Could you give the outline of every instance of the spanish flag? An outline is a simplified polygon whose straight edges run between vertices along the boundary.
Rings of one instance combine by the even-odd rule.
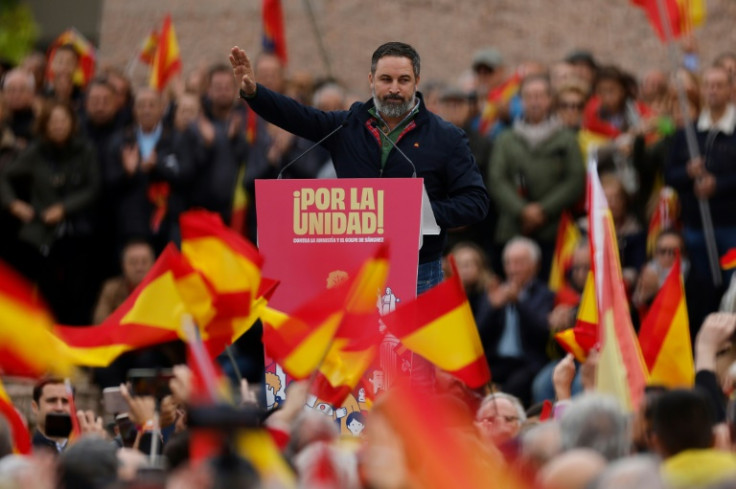
[[[269,307],[264,307],[261,317],[263,324],[263,334],[262,339],[266,354],[280,364],[285,372],[296,380],[308,378],[319,367],[343,317],[345,301],[349,286],[345,283],[334,288],[323,291],[303,305],[291,314],[287,314]]]
[[[479,127],[479,132],[484,135],[490,132],[499,116],[499,112],[500,108],[508,104],[511,99],[517,94],[521,83],[522,77],[520,73],[517,72],[501,85],[489,91],[481,116]]]
[[[50,373],[63,377],[70,375],[73,365],[58,344],[51,332],[54,324],[54,320],[49,310],[37,297],[33,288],[27,281],[5,264],[0,261],[0,374],[37,378]]]
[[[30,455],[32,447],[31,438],[27,427],[19,412],[16,409],[4,388],[2,382],[0,382],[0,416],[5,418],[11,431],[14,453],[25,455]]]
[[[174,27],[169,14],[164,19],[154,58],[149,82],[149,86],[162,92],[173,76],[181,72],[181,60],[179,46]]]
[[[108,365],[121,353],[135,349],[185,338],[181,330],[182,318],[190,313],[199,325],[208,324],[215,314],[209,289],[200,275],[189,266],[173,244],[169,244],[141,283],[121,306],[117,309],[100,325],[83,328],[56,325],[54,332],[77,365],[103,367]]]
[[[656,244],[656,240],[663,231],[673,228],[679,217],[679,202],[675,190],[670,187],[663,187],[660,192],[656,207],[651,217],[648,228],[647,237],[647,255],[652,256],[654,252]]]
[[[388,247],[384,245],[379,248],[375,256],[366,261],[362,267],[348,295],[343,319],[317,372],[312,387],[312,393],[329,404],[339,406],[360,381],[364,373],[374,360],[383,335],[379,332],[379,317],[376,305],[380,292],[385,286],[389,270]]]
[[[261,269],[263,260],[257,249],[244,238],[225,226],[219,214],[202,210],[194,210],[183,213],[180,218],[182,241],[182,252],[193,268],[200,272],[214,290],[216,295],[215,304],[218,319],[224,318],[231,319],[248,317],[251,301],[256,299],[256,293],[259,289],[261,278]]]
[[[241,430],[236,437],[236,448],[238,453],[252,463],[266,486],[289,488],[297,488],[297,479],[293,471],[282,456],[271,435],[268,431],[260,429],[258,430]]]
[[[680,38],[682,35],[690,33],[694,27],[700,26],[705,22],[706,12],[705,0],[663,0],[666,13],[664,20],[660,14],[658,3],[659,0],[631,0],[633,4],[643,9],[647,16],[650,23],[661,40],[666,41],[666,32],[664,22],[668,22],[674,39]]]
[[[736,268],[736,248],[732,248],[721,257],[720,262],[721,268],[724,270],[728,270]]]
[[[623,409],[630,412],[638,408],[643,396],[648,374],[631,320],[627,298],[621,272],[617,242],[612,217],[598,175],[596,158],[590,158],[588,165],[588,195],[589,225],[597,301],[601,350],[598,367],[596,371],[596,390],[617,397]]]
[[[152,30],[150,34],[145,38],[141,46],[139,57],[140,61],[146,64],[153,66],[155,57],[159,42],[159,34],[156,30]]]
[[[573,221],[569,212],[563,212],[559,223],[558,230],[548,286],[554,292],[560,291],[566,284],[565,274],[570,265],[573,254],[581,238],[580,232]]]
[[[585,362],[590,351],[598,342],[598,314],[596,302],[595,286],[592,272],[589,272],[586,281],[582,297],[579,305],[576,324],[571,328],[562,331],[555,334],[555,339],[562,347],[566,351],[572,354],[578,362]]]
[[[675,262],[641,326],[639,334],[639,341],[645,361],[650,373],[650,383],[675,388],[692,386],[694,382],[694,364],[687,311],[679,255]]]
[[[396,336],[405,347],[456,377],[472,388],[480,387],[490,382],[490,373],[474,318],[458,274],[455,272],[453,276],[382,318],[389,332]]]
[[[53,82],[53,75],[51,68],[52,62],[58,48],[65,45],[69,45],[73,47],[79,58],[79,62],[76,70],[73,75],[73,81],[75,85],[84,87],[91,80],[95,73],[96,53],[94,46],[75,28],[70,28],[63,32],[51,45],[48,51],[48,60],[46,77]]]
[[[285,66],[287,62],[286,40],[285,33],[282,9],[280,0],[263,0],[262,7],[262,13],[263,35],[262,39],[263,51],[275,54]]]

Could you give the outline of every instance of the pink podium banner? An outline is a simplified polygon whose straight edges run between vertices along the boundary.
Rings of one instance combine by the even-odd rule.
[[[256,180],[256,197],[258,228],[258,247],[264,258],[263,275],[281,282],[270,303],[275,309],[290,312],[334,283],[340,281],[347,275],[355,274],[366,259],[373,254],[381,242],[389,245],[390,272],[385,289],[377,294],[377,307],[382,315],[391,312],[399,303],[416,298],[416,289],[421,212],[422,179],[327,179],[323,180]],[[316,399],[310,399],[311,407],[336,417],[345,433],[350,432],[347,422],[351,411],[365,411],[366,392],[355,392],[342,407],[328,406]],[[269,408],[284,398],[284,390],[288,381],[280,367],[266,358],[266,384]],[[385,386],[387,373],[380,367],[367,373],[368,386],[376,392]],[[395,345],[383,344],[380,363],[401,361],[392,350]]]

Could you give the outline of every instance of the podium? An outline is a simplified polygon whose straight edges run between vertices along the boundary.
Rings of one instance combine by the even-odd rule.
[[[399,303],[416,298],[417,273],[422,213],[422,178],[402,179],[256,180],[256,200],[259,249],[264,258],[263,275],[282,281],[270,303],[274,308],[289,313],[345,274],[356,273],[365,259],[372,255],[380,243],[388,243],[390,268],[386,289],[377,294],[377,306],[381,314],[391,312]],[[376,388],[391,383],[390,372],[401,368],[402,358],[395,353],[395,346],[387,342],[381,347],[380,362],[386,368],[379,372],[367,372],[366,376]],[[268,403],[283,397],[288,380],[281,369],[266,358]],[[345,412],[338,407],[320,405],[319,400],[310,400],[315,408],[337,417]],[[354,401],[361,405],[361,393],[356,393]]]

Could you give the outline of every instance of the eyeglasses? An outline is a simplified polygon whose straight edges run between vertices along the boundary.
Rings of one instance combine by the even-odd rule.
[[[674,247],[662,247],[656,249],[655,252],[658,255],[665,255],[674,256],[679,249]]]
[[[487,422],[493,424],[497,424],[502,421],[508,424],[517,423],[521,419],[516,416],[508,416],[498,415],[496,416],[491,416],[477,419],[477,422]]]
[[[569,110],[582,110],[584,106],[583,102],[577,103],[572,102],[568,103],[562,102],[558,104],[558,108],[560,109]]]

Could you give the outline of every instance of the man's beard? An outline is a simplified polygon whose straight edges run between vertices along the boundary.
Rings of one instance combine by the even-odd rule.
[[[373,101],[375,106],[380,114],[386,117],[393,118],[398,118],[408,113],[414,106],[416,102],[416,92],[413,92],[411,97],[407,100],[405,100],[399,95],[387,95],[380,99],[376,96],[374,89],[373,94]],[[402,101],[400,104],[392,101]]]

